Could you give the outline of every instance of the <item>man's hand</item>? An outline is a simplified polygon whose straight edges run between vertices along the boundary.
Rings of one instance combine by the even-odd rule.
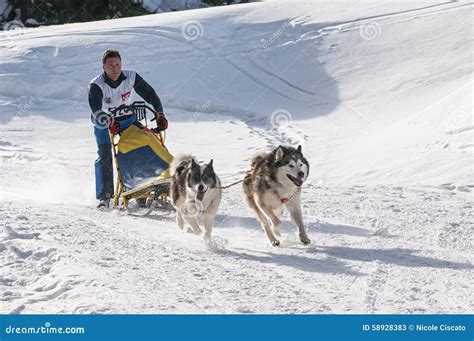
[[[157,130],[159,131],[163,131],[167,129],[168,127],[168,122],[164,114],[162,113],[158,113],[157,116],[156,120],[157,126]]]

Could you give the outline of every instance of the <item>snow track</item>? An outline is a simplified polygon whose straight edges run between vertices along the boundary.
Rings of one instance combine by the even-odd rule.
[[[326,313],[357,312],[361,313],[448,312],[468,312],[471,307],[467,283],[473,280],[473,265],[471,255],[473,229],[471,211],[463,202],[464,193],[459,192],[453,200],[450,190],[415,190],[363,187],[331,188],[311,184],[306,192],[318,194],[304,202],[305,217],[312,246],[306,247],[299,244],[293,226],[286,220],[283,227],[282,248],[269,247],[255,220],[245,211],[237,189],[224,193],[224,208],[218,216],[213,239],[214,247],[209,247],[198,237],[180,232],[172,218],[139,218],[117,211],[102,213],[88,207],[57,205],[44,206],[31,202],[11,202],[1,211],[6,229],[1,241],[3,304],[5,312],[112,313],[154,313],[158,312],[207,313]],[[441,218],[431,212],[451,212]],[[412,198],[400,206],[400,197]],[[457,298],[448,300],[441,291]],[[453,229],[446,237],[441,231]],[[244,213],[241,217],[233,215],[235,211]],[[467,240],[459,241],[464,236],[472,236]],[[427,226],[425,231],[416,226]]]

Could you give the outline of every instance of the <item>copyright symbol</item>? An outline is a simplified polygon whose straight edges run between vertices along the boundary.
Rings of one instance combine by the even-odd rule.
[[[182,35],[186,40],[190,41],[194,41],[199,40],[202,36],[204,32],[203,27],[198,21],[193,20],[185,23],[182,28]]]
[[[204,209],[201,201],[194,201],[190,202],[185,202],[185,203],[181,208],[182,213],[186,216],[189,217],[197,218]]]
[[[114,123],[114,117],[111,116],[105,112],[101,111],[103,110],[99,110],[93,114],[95,118],[94,121],[94,125],[99,129],[107,129],[110,125]]]

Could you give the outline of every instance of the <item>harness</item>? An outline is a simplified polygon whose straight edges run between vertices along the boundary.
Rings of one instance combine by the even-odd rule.
[[[222,189],[224,190],[234,186],[244,181],[248,178],[254,177],[256,175],[253,172],[253,167],[250,171],[246,171],[246,175],[247,174],[244,178],[244,179],[239,180],[232,183],[226,186],[221,186],[221,190]]]
[[[222,188],[224,190],[234,186],[244,181],[249,178],[252,178],[258,175],[258,173],[255,173],[255,169],[253,166],[251,169],[245,172],[246,174],[246,176],[242,179],[234,182],[226,186],[221,186],[221,190]],[[286,205],[290,200],[292,198],[284,197],[279,199],[282,205]]]

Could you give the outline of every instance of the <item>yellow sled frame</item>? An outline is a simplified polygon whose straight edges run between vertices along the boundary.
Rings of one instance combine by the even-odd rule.
[[[161,202],[170,205],[169,195],[169,191],[161,191],[158,193],[156,189],[170,182],[170,177],[162,178],[164,177],[157,177],[157,179],[136,188],[126,191],[122,179],[120,167],[119,167],[117,155],[118,143],[115,143],[115,136],[109,132],[112,148],[114,160],[117,172],[117,180],[114,197],[113,206],[115,208],[120,207],[120,199],[122,199],[123,207],[124,209],[128,209],[128,203],[130,199],[150,199],[150,203],[154,199]],[[164,133],[160,131],[158,138],[164,147]],[[150,213],[153,207],[147,212]]]

